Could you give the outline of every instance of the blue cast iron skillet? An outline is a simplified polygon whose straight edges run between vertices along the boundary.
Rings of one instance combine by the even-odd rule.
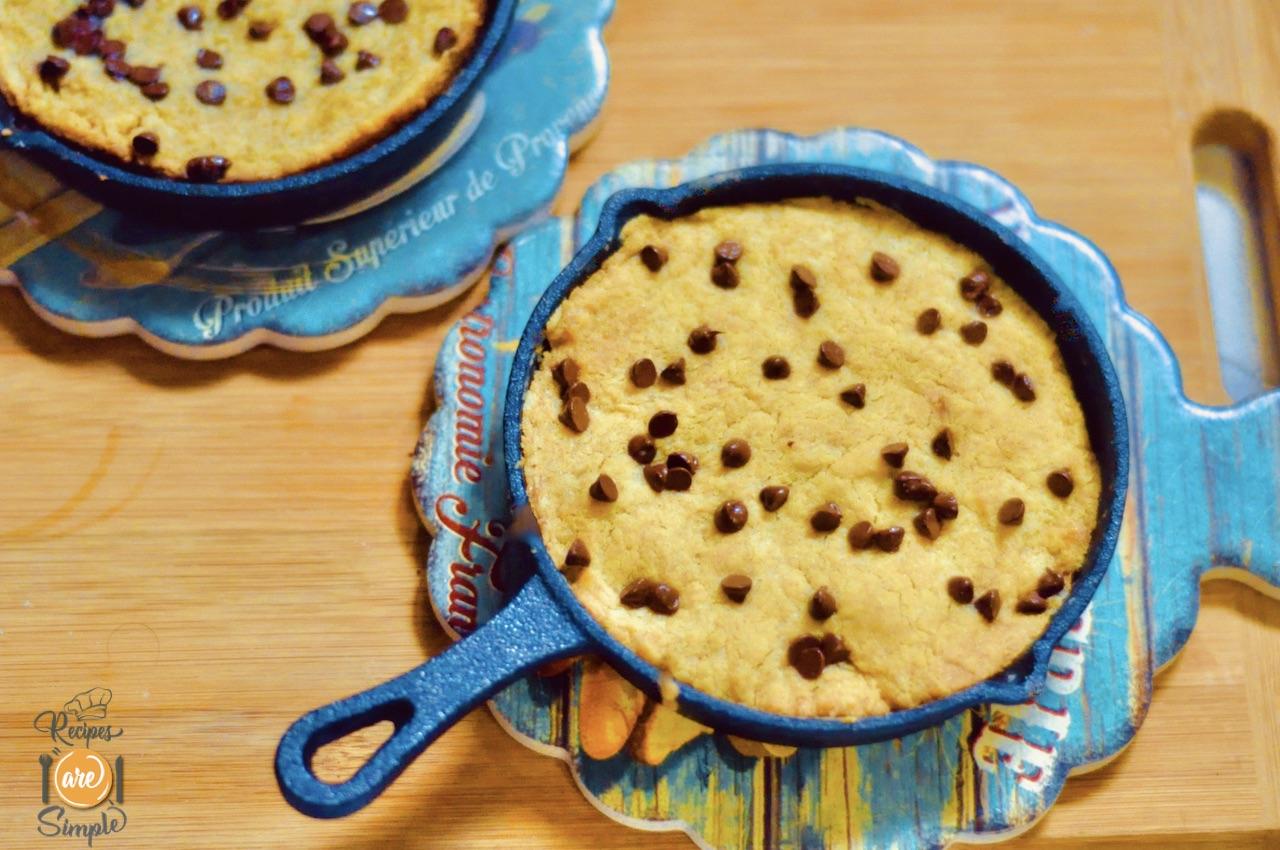
[[[480,79],[497,57],[519,0],[490,0],[479,42],[448,88],[423,110],[386,138],[350,156],[312,170],[272,180],[237,183],[198,184],[164,178],[132,169],[115,159],[67,142],[27,121],[0,97],[0,129],[11,133],[0,136],[0,144],[27,154],[69,185],[104,204],[137,215],[203,229],[241,229],[295,224],[336,212],[370,196],[404,176],[447,138],[465,112]]]
[[[939,700],[905,710],[854,721],[782,716],[735,704],[681,684],[677,704],[679,711],[718,730],[758,740],[801,746],[857,745],[897,737],[934,725],[968,707],[986,703],[1016,704],[1027,700],[1043,686],[1050,654],[1066,630],[1081,616],[1111,561],[1121,522],[1127,478],[1128,434],[1123,398],[1105,347],[1075,298],[1056,279],[1051,269],[1009,230],[968,205],[914,181],[849,167],[819,164],[790,164],[747,168],[663,190],[623,190],[605,203],[597,232],[553,282],[533,311],[513,361],[503,421],[506,463],[514,516],[531,516],[522,465],[521,422],[525,394],[541,353],[545,325],[561,301],[619,247],[622,226],[637,215],[677,218],[707,207],[822,195],[844,200],[869,199],[898,211],[925,228],[948,235],[976,252],[1046,320],[1055,333],[1076,393],[1083,406],[1089,435],[1101,468],[1102,488],[1097,522],[1087,557],[1067,599],[1025,656],[997,676]],[[544,663],[588,651],[603,656],[650,697],[660,700],[659,671],[613,638],[582,607],[528,520],[514,522],[507,548],[532,561],[529,578],[501,612],[483,627],[416,669],[368,691],[317,710],[301,718],[284,734],[275,759],[278,780],[288,801],[309,816],[332,817],[355,811],[376,796],[433,740],[480,701]],[[309,765],[316,749],[355,730],[388,719],[397,731],[346,783],[327,784],[315,777]]]

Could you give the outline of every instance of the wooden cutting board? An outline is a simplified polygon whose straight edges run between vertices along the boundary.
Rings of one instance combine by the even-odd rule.
[[[50,747],[32,721],[95,686],[111,688],[110,723],[124,730],[128,825],[94,847],[468,847],[689,847],[682,834],[637,834],[604,818],[582,799],[563,766],[516,745],[483,710],[448,732],[371,808],[340,822],[309,821],[281,802],[270,767],[277,737],[298,713],[405,670],[447,642],[423,603],[419,566],[426,545],[405,486],[409,455],[430,403],[427,381],[441,335],[481,294],[423,315],[391,318],[364,343],[310,356],[260,350],[222,364],[172,361],[133,339],[84,341],[50,330],[7,288],[0,301],[0,847],[39,847],[40,755]],[[615,77],[600,136],[574,163],[557,210],[566,213],[594,178],[627,159],[679,155],[716,132],[746,125],[811,133],[839,123],[873,126],[912,140],[930,154],[988,164],[1024,189],[1041,213],[1093,238],[1117,265],[1132,304],[1155,321],[1179,355],[1189,395],[1208,403],[1224,403],[1193,199],[1192,137],[1213,109],[1245,109],[1266,126],[1280,126],[1280,6],[1266,0],[1064,3],[634,0],[622,3],[608,33]],[[1181,659],[1159,678],[1151,712],[1133,746],[1112,765],[1070,782],[1059,805],[1014,847],[1277,847],[1280,834],[1280,604],[1237,584],[1209,583],[1199,624]],[[323,755],[333,776],[354,759],[358,741]]]

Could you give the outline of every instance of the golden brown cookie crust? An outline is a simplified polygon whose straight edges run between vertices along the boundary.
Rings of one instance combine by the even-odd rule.
[[[584,543],[591,563],[575,571],[574,592],[611,635],[678,679],[718,697],[780,714],[856,718],[927,703],[992,676],[1013,661],[1041,634],[1066,593],[1049,596],[1044,613],[1018,613],[1016,606],[1048,570],[1069,574],[1083,564],[1096,518],[1101,480],[1080,409],[1050,328],[1015,292],[993,277],[991,292],[1002,304],[1000,315],[986,316],[959,292],[958,281],[982,262],[972,251],[880,207],[807,199],[775,204],[712,208],[672,222],[641,216],[624,227],[622,247],[560,306],[546,329],[553,347],[532,379],[523,418],[523,451],[530,499],[552,558],[559,563],[576,539]],[[675,451],[696,454],[700,468],[686,492],[654,492],[626,445],[660,409],[678,413],[676,433],[656,440],[658,461]],[[910,446],[903,465],[957,497],[959,513],[931,541],[912,524],[922,505],[899,498],[881,448],[899,440]],[[788,646],[799,636],[831,632],[843,639],[853,658],[827,666],[816,679],[804,679],[788,660]],[[564,403],[552,368],[567,357],[575,360],[590,391],[588,426],[579,434],[560,419]],[[674,615],[620,605],[620,592],[639,577],[667,583],[680,594]],[[846,535],[860,521],[906,530],[896,552],[853,548]],[[954,576],[969,577],[978,595],[997,590],[1003,605],[992,623],[947,593]],[[641,357],[659,368],[684,357],[687,382],[638,388],[628,375]],[[805,264],[816,279],[819,308],[809,319],[798,317],[789,280],[795,264]],[[713,249],[725,239],[742,244],[736,289],[712,283]],[[1035,401],[1025,401],[991,375],[995,361],[1007,361],[1034,381]],[[745,528],[729,534],[717,528],[716,513],[725,500],[741,500],[749,513]],[[745,466],[726,467],[720,453],[730,438],[746,440],[752,452]],[[841,525],[830,534],[814,530],[812,515],[828,501],[840,509]],[[892,283],[873,281],[870,258],[881,251],[900,266]],[[703,324],[720,332],[710,353],[693,353],[689,334]],[[732,573],[753,579],[745,601],[734,603],[720,585]],[[1074,488],[1066,499],[1051,492],[1045,478],[1060,467],[1070,470]],[[789,487],[786,504],[768,513],[757,495],[769,484]],[[592,499],[589,487],[604,472],[617,484],[617,501]],[[761,363],[774,354],[789,360],[789,378],[767,381]],[[1001,506],[1015,497],[1025,504],[1020,526],[1000,523]],[[837,368],[819,362],[822,342],[838,341],[845,358]],[[838,610],[816,621],[813,596],[826,587]],[[959,328],[977,320],[989,327],[981,344],[967,343]],[[951,429],[951,459],[943,459],[930,445],[943,428]],[[865,385],[865,407],[853,407],[840,394],[858,382]],[[667,257],[655,272],[640,254],[645,245],[660,247]],[[937,309],[941,326],[926,336],[918,327],[919,315]]]

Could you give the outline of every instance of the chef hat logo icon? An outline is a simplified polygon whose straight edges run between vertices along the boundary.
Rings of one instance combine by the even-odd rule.
[[[64,705],[64,711],[69,715],[75,717],[77,721],[82,721],[94,719],[100,720],[106,718],[108,706],[112,698],[112,692],[108,689],[100,687],[95,687],[76,695]]]

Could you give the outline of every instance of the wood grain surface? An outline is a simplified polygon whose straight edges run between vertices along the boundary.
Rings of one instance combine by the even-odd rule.
[[[95,685],[112,689],[111,722],[126,729],[128,828],[94,842],[99,848],[684,848],[692,845],[681,833],[640,834],[606,819],[581,797],[564,766],[515,744],[482,709],[448,732],[370,808],[340,822],[309,821],[281,801],[271,769],[278,736],[299,713],[411,668],[447,642],[425,606],[419,567],[428,542],[414,515],[406,484],[409,455],[429,407],[431,365],[443,331],[481,297],[481,290],[424,315],[390,318],[366,340],[319,355],[259,350],[221,364],[173,361],[134,339],[80,340],[49,329],[7,288],[0,291],[0,848],[85,845],[37,836],[42,741],[33,716]],[[1269,0],[1108,0],[1101,2],[623,0],[607,34],[615,75],[600,134],[574,161],[556,210],[566,212],[596,176],[631,158],[679,155],[715,132],[750,125],[811,133],[840,123],[872,126],[906,137],[934,156],[986,163],[1023,188],[1041,213],[1091,236],[1116,264],[1130,298],[1171,340],[1193,399],[1223,403],[1195,215],[1191,147],[1195,131],[1214,109],[1244,109],[1269,127],[1280,126],[1280,6]],[[1206,584],[1201,620],[1182,657],[1160,677],[1149,717],[1133,745],[1111,765],[1072,780],[1050,816],[1011,847],[1280,847],[1280,604],[1237,584]],[[318,759],[336,776],[369,742],[337,744]]]

